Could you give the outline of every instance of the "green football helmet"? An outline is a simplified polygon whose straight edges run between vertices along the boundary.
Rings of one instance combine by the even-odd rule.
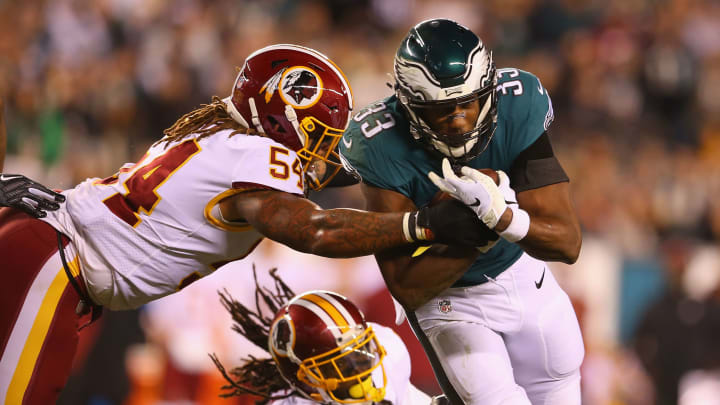
[[[453,21],[445,19],[433,19],[419,23],[410,30],[397,51],[394,63],[395,92],[408,117],[412,136],[423,143],[428,149],[438,152],[456,162],[465,162],[477,156],[486,149],[495,131],[497,116],[496,75],[492,54],[472,31]],[[433,129],[424,118],[429,110],[452,112],[458,105],[479,102],[479,114],[473,129],[464,133],[450,134]]]

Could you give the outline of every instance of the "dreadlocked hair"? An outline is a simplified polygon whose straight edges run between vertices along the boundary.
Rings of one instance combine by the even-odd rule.
[[[277,274],[277,268],[273,268],[268,272],[274,281],[274,288],[261,287],[258,282],[255,265],[253,263],[253,274],[256,287],[255,300],[255,310],[250,309],[230,296],[227,290],[218,292],[222,304],[230,313],[234,322],[232,329],[245,337],[254,344],[266,351],[270,328],[275,313],[289,300],[296,295],[290,288]],[[265,405],[270,401],[286,398],[294,395],[291,386],[282,378],[272,358],[259,359],[251,355],[243,360],[244,364],[229,371],[223,366],[216,355],[209,356],[228,383],[221,388],[223,392],[219,396],[227,397],[249,394],[263,398],[256,401],[256,405]],[[261,302],[268,307],[269,316],[262,315]],[[273,396],[273,393],[290,390],[289,394]]]
[[[186,138],[190,135],[194,134],[196,139],[200,139],[211,135],[217,132],[228,129],[234,130],[230,135],[230,137],[239,133],[250,134],[255,134],[255,131],[242,126],[238,123],[227,113],[225,102],[216,96],[213,95],[211,104],[203,104],[198,108],[180,117],[171,127],[164,130],[164,137],[155,143],[165,143],[166,148],[170,143]]]

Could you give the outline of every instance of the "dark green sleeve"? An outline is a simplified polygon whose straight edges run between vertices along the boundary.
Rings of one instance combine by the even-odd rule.
[[[552,105],[548,92],[542,85],[537,77],[529,73],[525,76],[526,86],[531,95],[526,122],[524,128],[524,136],[520,137],[523,141],[518,148],[518,153],[524,150],[535,142],[549,127],[554,117]]]
[[[511,162],[522,152],[537,141],[540,136],[548,129],[554,118],[552,104],[548,92],[541,84],[539,79],[535,75],[521,70],[519,78],[522,82],[523,94],[516,96],[512,101],[512,107],[513,131],[508,140],[509,157]]]
[[[548,91],[542,87],[538,77],[524,71],[522,76],[524,88],[527,92],[527,115],[524,123],[518,126],[518,131],[514,137],[513,153],[511,157],[512,165],[510,171],[511,183],[516,191],[525,191],[568,180],[567,176],[554,155],[547,131],[554,117],[552,105]]]

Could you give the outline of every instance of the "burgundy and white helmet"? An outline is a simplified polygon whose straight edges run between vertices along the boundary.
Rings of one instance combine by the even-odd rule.
[[[236,77],[232,95],[224,99],[229,114],[237,122],[247,128],[251,128],[297,152],[303,163],[303,170],[311,188],[318,190],[324,187],[340,169],[341,165],[336,147],[350,119],[353,103],[351,88],[346,78],[337,65],[320,52],[299,45],[279,44],[260,49],[250,55]],[[312,161],[328,165],[321,178],[307,169]]]
[[[365,321],[363,315],[357,307],[343,296],[332,292],[317,290],[298,295],[292,299],[276,313],[269,335],[269,350],[283,378],[298,392],[309,399],[319,402],[369,404],[384,399],[387,380],[382,362],[386,353],[378,341],[373,330]],[[380,367],[382,371],[382,383],[378,372],[373,380],[372,372]]]

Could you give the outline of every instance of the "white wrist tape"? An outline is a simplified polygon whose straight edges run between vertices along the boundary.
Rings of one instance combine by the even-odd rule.
[[[510,242],[516,242],[521,240],[528,234],[530,223],[530,218],[528,213],[515,204],[510,204],[509,207],[513,212],[513,216],[511,221],[507,228],[504,231],[497,233],[502,237]]]
[[[419,226],[417,222],[419,211],[415,211],[413,212],[406,212],[403,217],[402,225],[405,238],[408,242],[415,242],[423,240],[428,240],[432,238],[432,234],[430,230],[426,228]]]
[[[413,242],[415,241],[412,237],[410,233],[410,218],[413,213],[409,212],[406,212],[403,217],[402,225],[405,238],[408,242]]]

